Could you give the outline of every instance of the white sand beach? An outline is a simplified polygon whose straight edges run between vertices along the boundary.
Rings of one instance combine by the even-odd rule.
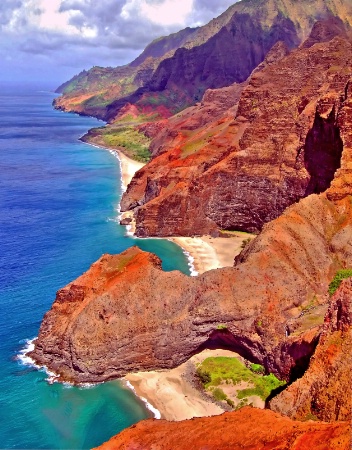
[[[220,237],[214,238],[210,236],[194,237],[174,237],[169,239],[181,247],[193,257],[193,264],[197,273],[200,274],[210,270],[225,267],[233,267],[235,256],[241,253],[243,241],[249,238],[251,239],[255,237],[255,235],[241,232],[231,232],[232,236],[228,238]]]

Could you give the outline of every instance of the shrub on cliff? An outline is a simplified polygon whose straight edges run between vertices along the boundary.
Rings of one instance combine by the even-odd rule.
[[[342,269],[337,272],[329,285],[329,287],[328,291],[331,297],[334,294],[339,287],[343,279],[347,278],[352,277],[352,269]]]

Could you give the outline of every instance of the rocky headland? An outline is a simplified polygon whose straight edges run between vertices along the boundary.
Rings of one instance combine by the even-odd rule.
[[[105,255],[78,279],[59,291],[51,310],[45,315],[33,355],[35,360],[60,374],[63,379],[77,382],[104,381],[134,371],[175,367],[186,360],[204,346],[211,345],[227,346],[250,360],[264,365],[267,370],[291,381],[303,374],[316,347],[328,302],[328,286],[337,270],[352,265],[352,210],[350,196],[335,203],[327,199],[325,195],[312,195],[287,209],[281,217],[266,225],[263,231],[237,258],[235,267],[213,270],[193,279],[178,272],[165,273],[161,270],[159,258],[134,247],[117,256]],[[310,310],[302,314],[309,305]]]
[[[89,132],[85,140],[129,152],[129,139],[134,139],[132,151],[144,158],[148,147],[150,161],[136,172],[122,198],[121,209],[134,217],[137,237],[160,236],[230,235],[235,230],[255,232],[258,236],[246,245],[230,267],[208,271],[194,278],[175,272],[164,272],[158,257],[133,247],[118,255],[103,255],[86,273],[59,291],[51,309],[45,315],[31,357],[57,374],[60,380],[78,383],[107,381],[130,373],[175,368],[206,348],[228,348],[287,382],[287,387],[269,397],[264,412],[251,407],[214,417],[175,423],[145,421],[125,431],[102,448],[117,448],[219,448],[346,449],[350,448],[352,295],[351,278],[344,281],[334,294],[330,290],[334,277],[352,266],[352,4],[346,0],[307,1],[277,0],[238,2],[206,26],[154,42],[132,65],[114,69],[93,68],[62,86],[63,96],[56,101],[56,108],[99,116],[111,122],[107,127]]]

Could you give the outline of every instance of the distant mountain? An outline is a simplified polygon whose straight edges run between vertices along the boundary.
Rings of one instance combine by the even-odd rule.
[[[113,122],[126,105],[135,104],[141,116],[151,108],[160,107],[157,112],[160,117],[167,117],[200,100],[206,89],[224,87],[236,82],[243,82],[255,67],[263,61],[267,53],[276,42],[283,41],[289,49],[295,48],[307,38],[315,22],[319,19],[333,16],[338,17],[346,28],[352,27],[352,4],[347,0],[249,0],[244,0],[233,5],[224,13],[204,26],[197,29],[187,29],[152,42],[139,57],[129,65],[116,68],[105,68],[95,67],[78,75],[58,88],[64,95],[55,101],[56,108],[96,116]]]

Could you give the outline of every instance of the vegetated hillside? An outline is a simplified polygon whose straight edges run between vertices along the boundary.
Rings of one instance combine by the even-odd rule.
[[[153,137],[150,148],[154,158],[136,174],[122,198],[121,211],[134,210],[138,236],[160,236],[214,234],[224,229],[257,232],[268,222],[281,214],[287,206],[312,193],[324,192],[330,185],[339,166],[348,167],[351,156],[349,152],[349,135],[352,124],[350,109],[351,100],[350,89],[352,73],[352,40],[341,29],[336,18],[316,23],[309,38],[302,47],[289,52],[284,43],[277,43],[268,54],[265,60],[253,73],[247,82],[218,90],[207,91],[201,103],[163,122],[143,125],[138,129]],[[334,35],[331,30],[342,33],[329,41],[308,46],[319,39],[325,40]]]
[[[152,106],[161,105],[165,106],[164,115],[168,116],[200,100],[206,89],[226,86],[234,82],[243,82],[258,64],[263,61],[266,54],[277,41],[282,40],[291,48],[297,47],[308,35],[315,21],[328,16],[337,16],[346,27],[351,25],[352,7],[348,0],[303,0],[299,2],[292,0],[245,0],[235,4],[219,17],[199,29],[187,29],[151,44],[140,57],[128,66],[114,69],[94,68],[87,72],[83,72],[61,87],[65,95],[55,100],[56,106],[61,109],[99,116],[111,121],[115,120],[122,108],[128,103],[137,104],[140,113]]]

